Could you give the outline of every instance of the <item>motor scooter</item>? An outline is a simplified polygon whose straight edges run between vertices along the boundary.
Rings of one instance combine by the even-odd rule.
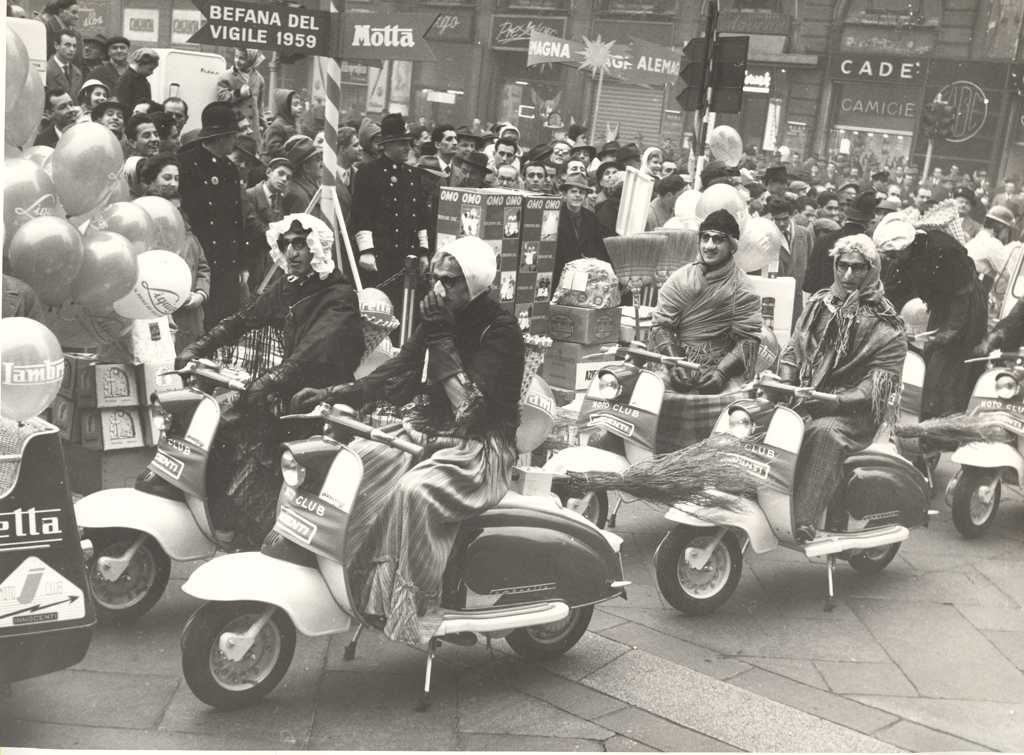
[[[228,545],[212,527],[206,497],[207,461],[225,406],[247,388],[249,374],[200,358],[173,372],[191,380],[191,386],[152,395],[161,434],[155,455],[133,487],[105,489],[81,498],[74,507],[78,522],[93,545],[93,555],[86,566],[100,621],[126,623],[140,618],[160,599],[168,582],[171,561],[190,561],[208,558]]]
[[[844,461],[846,483],[842,495],[824,511],[816,525],[820,536],[803,544],[796,539],[791,497],[805,426],[803,417],[791,408],[761,398],[736,401],[722,412],[713,431],[732,434],[741,439],[753,459],[735,458],[761,479],[755,500],[715,491],[708,491],[720,506],[684,501],[673,504],[664,517],[677,524],[660,543],[654,556],[659,590],[670,604],[687,615],[703,615],[713,612],[730,597],[740,578],[744,550],[749,546],[757,553],[765,553],[780,546],[804,553],[808,558],[825,557],[827,561],[827,584],[826,611],[835,607],[835,559],[846,559],[857,572],[878,573],[888,565],[909,535],[908,527],[926,524],[929,491],[925,477],[888,442],[888,428],[882,427],[875,442]],[[753,386],[796,395],[795,387],[772,381],[755,381]]]
[[[324,434],[285,444],[281,459],[282,483],[275,531],[298,547],[299,558],[256,552],[223,555],[200,566],[182,587],[185,592],[206,602],[188,620],[181,639],[183,674],[196,697],[216,708],[236,708],[259,700],[276,686],[292,661],[297,631],[310,637],[345,633],[353,621],[358,625],[345,649],[346,660],[354,658],[357,640],[367,622],[351,589],[352,580],[343,564],[348,518],[359,491],[364,469],[360,456],[343,442],[351,435],[370,439],[419,457],[423,448],[395,434],[401,423],[378,428],[357,421],[349,406],[323,404],[309,413],[281,418],[323,421]],[[618,536],[600,530],[581,516],[560,506],[553,494],[530,495],[508,492],[499,505],[463,521],[444,576],[443,617],[428,643],[421,709],[428,707],[432,665],[441,638],[458,636],[457,641],[504,638],[518,654],[531,658],[551,658],[569,651],[587,629],[595,604],[625,595]]]
[[[19,422],[0,418],[0,686],[73,666],[86,655],[97,619],[84,567],[91,544],[81,541],[71,498],[58,428],[38,417]]]
[[[1024,430],[1024,350],[1005,351],[997,350],[984,357],[968,359],[967,363],[986,362],[989,366],[977,380],[968,404],[967,413],[990,419],[990,429],[1002,433],[1004,441],[973,441],[962,444],[951,456],[951,461],[961,466],[946,488],[946,502],[952,509],[954,527],[966,538],[977,538],[993,524],[999,508],[1003,483],[1020,486],[1024,477],[1024,457],[1021,450]]]

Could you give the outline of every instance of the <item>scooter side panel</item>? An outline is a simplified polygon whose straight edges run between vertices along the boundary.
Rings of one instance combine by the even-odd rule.
[[[730,501],[730,507],[705,506],[684,502],[678,502],[666,512],[665,518],[680,523],[700,527],[720,526],[743,530],[748,536],[753,550],[757,553],[763,553],[778,548],[778,541],[763,512],[757,504],[747,499],[732,497]]]
[[[204,536],[186,504],[130,488],[113,488],[91,494],[79,500],[75,505],[75,513],[79,526],[89,529],[114,528],[125,528],[144,532],[152,536],[173,560],[184,561],[207,558],[213,555],[216,549],[216,545]]]
[[[277,606],[286,612],[301,633],[308,636],[322,636],[346,631],[350,625],[350,617],[339,607],[320,572],[316,569],[273,558],[258,552],[244,552],[224,555],[207,562],[194,571],[182,587],[184,592],[202,600],[223,602],[232,601],[255,601]]]
[[[986,469],[1009,468],[1016,473],[1018,481],[1024,479],[1024,458],[1017,449],[1009,445],[1002,443],[970,442],[962,445],[951,455],[951,461],[962,466],[968,466]]]

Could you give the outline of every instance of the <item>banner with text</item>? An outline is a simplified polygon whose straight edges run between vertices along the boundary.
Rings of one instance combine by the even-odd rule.
[[[527,67],[547,63],[558,63],[595,71],[604,70],[605,75],[630,83],[645,85],[661,86],[675,79],[679,75],[681,51],[635,39],[628,45],[584,38],[580,41],[564,39],[534,30],[531,35],[527,53]]]
[[[230,0],[191,0],[207,22],[187,41],[195,43],[279,51],[292,54],[331,55],[331,13],[284,5],[255,4]]]
[[[434,61],[436,57],[425,36],[438,18],[438,13],[359,13],[345,16],[342,21],[342,34],[335,40],[333,56],[359,60],[385,60]]]

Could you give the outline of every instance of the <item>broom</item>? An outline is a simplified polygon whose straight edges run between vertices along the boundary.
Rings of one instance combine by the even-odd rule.
[[[637,330],[639,328],[639,307],[641,303],[641,292],[644,287],[654,285],[658,263],[668,239],[666,235],[653,233],[635,234],[605,238],[605,246],[613,267],[620,281],[626,284],[633,294],[634,313]]]
[[[697,505],[732,508],[731,501],[715,494],[711,491],[719,491],[736,497],[755,498],[759,478],[747,468],[748,463],[764,467],[764,461],[745,449],[741,441],[728,434],[719,433],[684,449],[654,456],[631,466],[622,473],[596,472],[567,472],[573,497],[580,497],[590,492],[618,490],[636,497],[670,504],[684,500]]]
[[[937,449],[955,449],[958,445],[968,442],[1009,442],[1014,436],[1010,431],[998,424],[998,412],[968,415],[961,413],[923,421],[918,423],[897,423],[894,428],[896,436],[902,438],[917,438]]]

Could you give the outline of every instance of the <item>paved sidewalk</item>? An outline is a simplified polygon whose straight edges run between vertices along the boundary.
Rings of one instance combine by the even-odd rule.
[[[669,526],[656,509],[643,503],[623,508],[619,520],[630,599],[602,605],[579,646],[562,658],[542,665],[522,662],[500,641],[493,648],[444,646],[434,674],[434,703],[430,713],[414,713],[425,655],[366,632],[353,662],[342,660],[345,638],[300,639],[292,669],[264,703],[244,711],[216,712],[196,700],[181,678],[178,637],[196,602],[179,590],[189,570],[178,564],[167,596],[134,628],[100,628],[86,659],[74,669],[15,684],[9,697],[0,697],[0,745],[122,749],[408,749],[637,751],[804,751],[827,752],[1024,750],[1024,501],[1005,500],[995,526],[982,540],[963,541],[953,528],[945,503],[933,502],[941,514],[929,529],[915,530],[893,563],[880,575],[863,576],[840,564],[840,603],[832,614],[823,612],[824,568],[785,550],[748,559],[735,596],[715,615],[694,620],[683,616],[663,602],[656,588],[651,554]],[[942,485],[951,470],[942,466]]]

